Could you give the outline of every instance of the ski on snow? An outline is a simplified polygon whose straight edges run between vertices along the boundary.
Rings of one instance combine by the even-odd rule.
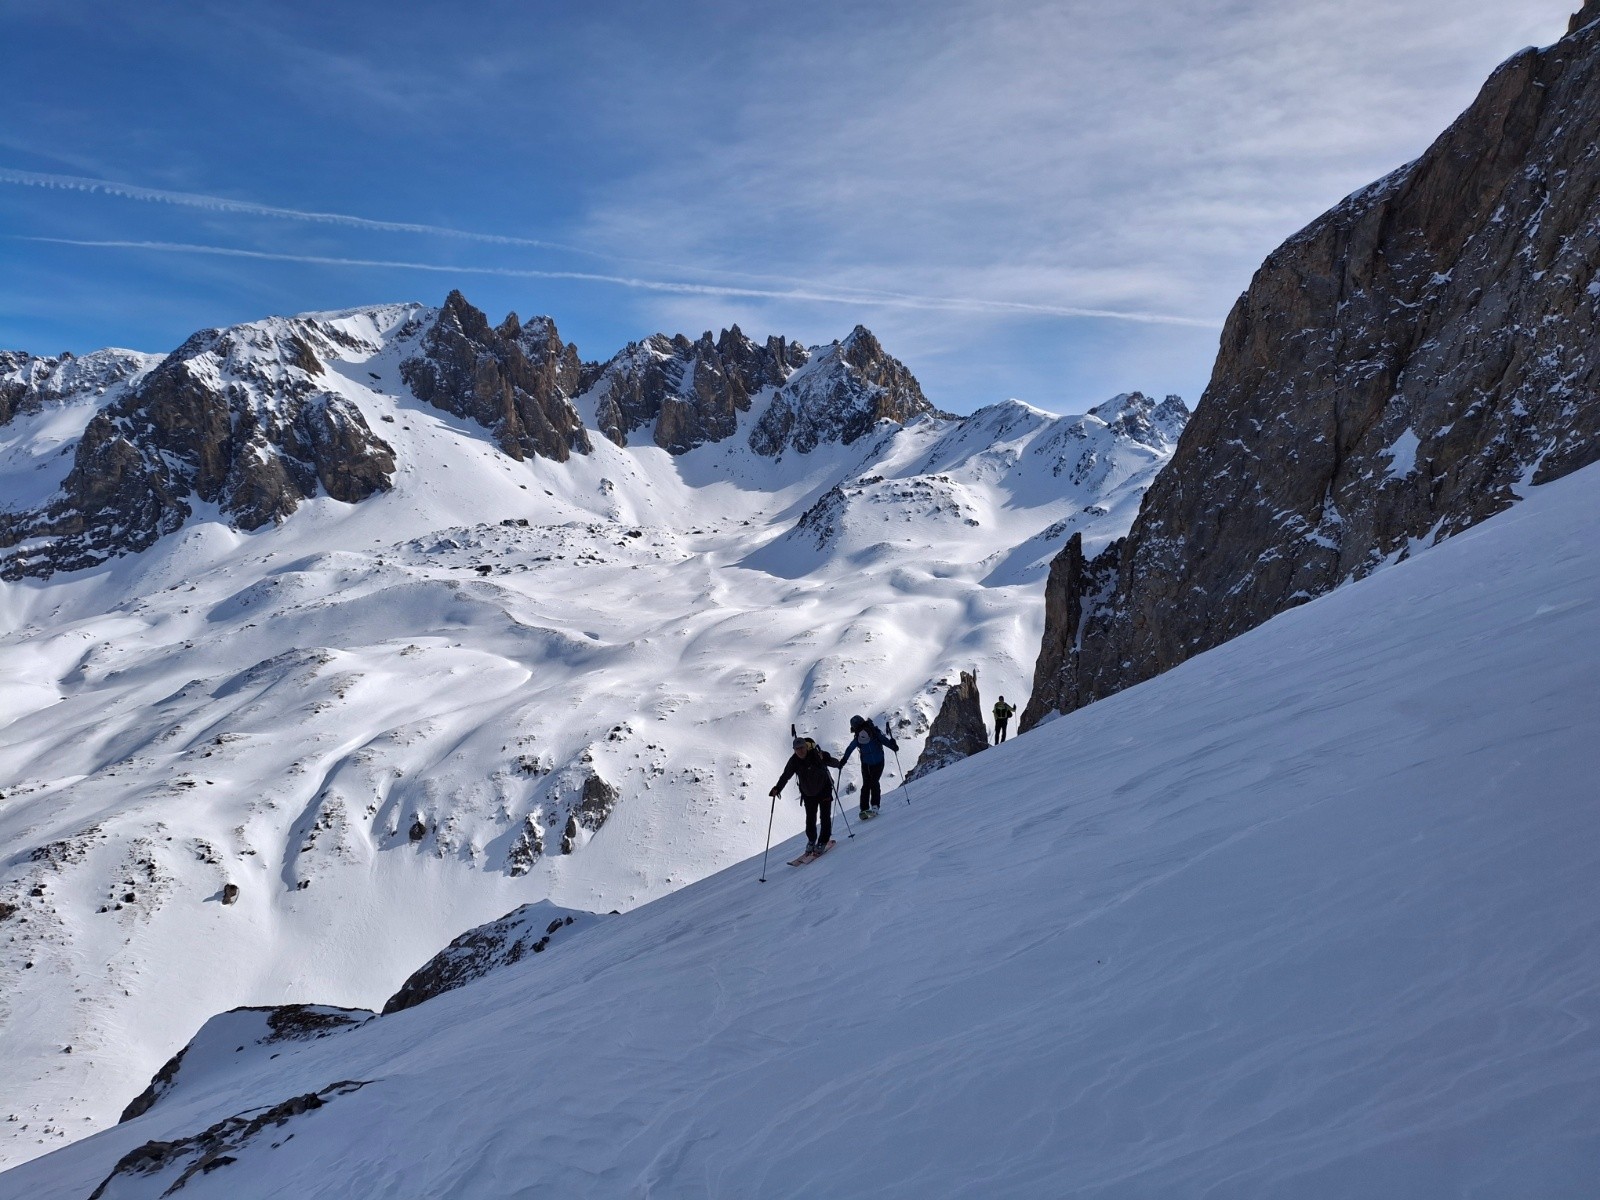
[[[820,857],[829,850],[833,849],[837,844],[835,840],[831,840],[821,849],[805,853],[794,860],[789,860],[788,865],[795,867],[805,865]]]

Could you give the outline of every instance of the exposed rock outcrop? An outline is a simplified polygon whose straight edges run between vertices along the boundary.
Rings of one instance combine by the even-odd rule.
[[[0,426],[7,424],[16,416],[75,399],[104,396],[114,388],[138,379],[160,362],[160,356],[119,349],[105,349],[81,356],[65,353],[59,356],[43,357],[17,351],[0,351]]]
[[[790,449],[806,454],[823,442],[852,443],[886,419],[901,424],[936,412],[905,365],[888,354],[868,329],[858,325],[845,340],[822,349],[784,384],[750,433],[750,445],[757,453],[773,458]]]
[[[582,383],[583,369],[575,347],[562,342],[550,317],[536,317],[524,326],[513,312],[493,329],[484,314],[468,303],[459,291],[452,291],[421,340],[421,353],[402,362],[401,374],[420,401],[476,422],[493,433],[503,452],[520,461],[535,456],[564,462],[574,453],[587,454],[593,448],[571,399]]]
[[[599,431],[620,446],[626,446],[631,433],[653,423],[653,442],[661,448],[678,455],[705,443],[722,440],[736,433],[738,414],[750,409],[753,396],[766,387],[779,387],[809,356],[804,348],[781,337],[768,337],[764,345],[753,342],[736,325],[713,340],[708,331],[696,341],[659,334],[629,346],[598,370],[592,382]]]
[[[907,777],[914,780],[988,748],[989,744],[988,733],[975,676],[963,670],[957,683],[949,687],[917,762]]]
[[[321,351],[331,355],[352,340],[338,328],[309,317],[199,332],[90,419],[58,497],[39,510],[0,514],[0,550],[32,543],[0,557],[0,577],[11,579],[91,566],[113,555],[141,550],[183,525],[198,503],[213,504],[241,530],[281,520],[319,491],[351,504],[389,487],[394,467],[393,450],[372,432],[356,406],[326,387]]]
[[[236,1067],[243,1060],[240,1056],[264,1057],[263,1051],[290,1043],[316,1040],[363,1023],[376,1015],[370,1011],[319,1005],[296,1004],[270,1007],[241,1007],[211,1017],[188,1043],[161,1067],[147,1088],[126,1107],[118,1120],[126,1123],[168,1099],[192,1077],[208,1077],[218,1066]]]
[[[545,901],[525,905],[497,920],[465,932],[411,975],[383,1007],[383,1015],[407,1009],[533,954],[543,953],[555,941],[562,941],[590,926],[597,918],[594,914],[560,908]]]
[[[1169,464],[1150,487],[1127,539],[1086,565],[1065,549],[1046,599],[1051,616],[1023,729],[1053,711],[1069,711],[1164,671],[1348,580],[1467,528],[1514,503],[1519,491],[1600,460],[1600,19],[1591,3],[1570,35],[1550,48],[1520,52],[1495,72],[1472,105],[1417,161],[1357,193],[1286,242],[1268,258],[1228,318],[1212,379]]]

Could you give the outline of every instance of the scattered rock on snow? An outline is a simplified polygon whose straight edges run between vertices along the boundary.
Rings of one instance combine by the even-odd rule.
[[[163,1176],[156,1185],[166,1184],[160,1195],[169,1196],[180,1190],[194,1175],[206,1173],[237,1161],[231,1152],[242,1148],[263,1130],[284,1125],[294,1117],[322,1108],[329,1100],[358,1090],[369,1082],[345,1080],[329,1085],[317,1092],[299,1095],[249,1117],[241,1114],[224,1119],[196,1135],[172,1141],[150,1141],[124,1155],[88,1200],[100,1200],[117,1180],[137,1176]]]

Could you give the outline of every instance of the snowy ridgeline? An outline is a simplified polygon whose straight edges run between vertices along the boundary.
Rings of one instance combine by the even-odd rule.
[[[266,1055],[211,1053],[191,1083],[138,1119],[0,1176],[0,1192],[39,1200],[158,1197],[182,1177],[184,1198],[308,1195],[815,1196],[1346,1197],[1590,1196],[1600,1170],[1600,859],[1591,760],[1600,707],[1600,550],[1593,536],[1600,467],[1533,490],[1519,507],[1426,552],[1297,609],[1166,674],[930,777],[819,863],[758,882],[748,861],[416,1006]]]
[[[0,1162],[16,1161],[108,1124],[210,1015],[238,1006],[308,1002],[373,1010],[456,934],[533,900],[599,913],[629,909],[760,851],[791,721],[839,749],[851,713],[894,714],[909,769],[948,679],[976,663],[985,687],[1025,695],[1042,625],[1039,585],[1052,554],[1076,531],[1097,545],[1123,533],[1183,423],[1182,405],[1126,395],[1074,419],[1007,402],[969,416],[869,424],[857,439],[763,457],[749,443],[779,392],[758,389],[724,440],[672,453],[635,428],[624,447],[593,431],[589,453],[515,460],[485,427],[417,401],[399,367],[416,354],[417,309],[399,306],[196,335],[196,370],[243,393],[265,429],[296,396],[336,397],[393,451],[393,488],[351,505],[319,495],[278,524],[243,533],[204,505],[176,532],[94,569],[0,584],[0,670],[7,706],[0,745],[0,1019]],[[154,364],[129,356],[125,379],[68,395],[31,396],[0,429],[0,478],[34,502],[67,477],[76,438]],[[809,354],[784,404],[850,368],[843,345]],[[777,836],[794,834],[803,816],[791,799],[776,809]],[[809,439],[824,422],[791,413],[777,424]],[[645,357],[672,367],[672,342]],[[71,375],[33,363],[29,379]],[[295,385],[273,401],[266,379]],[[839,394],[871,397],[859,380]]]

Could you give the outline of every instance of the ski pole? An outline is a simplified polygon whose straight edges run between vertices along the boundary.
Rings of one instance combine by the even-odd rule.
[[[906,793],[905,797],[908,807],[911,801],[908,782],[906,779],[902,764],[896,747],[893,751],[900,780],[900,788]],[[885,725],[890,724],[889,719],[885,715]]]
[[[765,873],[770,846],[771,836],[775,814],[776,795],[773,795],[769,817],[769,827],[766,844],[764,849],[762,869],[758,882],[766,882]]]
[[[900,776],[900,787],[905,793],[906,802],[908,806],[912,803],[909,791],[909,785],[904,773],[897,749],[894,752],[898,772]]]
[[[901,789],[906,795],[906,804],[910,804],[910,785],[906,781],[906,770],[899,759],[899,749],[897,745],[894,749],[894,770],[898,771],[901,778]],[[884,713],[883,718],[883,725],[890,726],[890,715]]]
[[[832,801],[838,805],[841,818],[843,819],[848,833],[848,837],[853,839],[855,835],[851,829],[842,799],[839,793],[839,786],[837,782]],[[842,780],[842,766],[836,774],[836,780]]]

